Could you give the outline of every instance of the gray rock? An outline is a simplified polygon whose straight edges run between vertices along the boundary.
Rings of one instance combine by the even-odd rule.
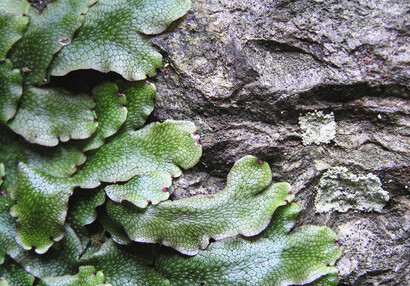
[[[152,39],[164,55],[166,65],[155,79],[158,90],[153,120],[182,119],[194,121],[198,128],[204,148],[203,158],[196,168],[177,180],[178,190],[174,194],[175,198],[221,190],[227,173],[235,161],[249,153],[271,164],[274,181],[286,181],[292,184],[296,193],[296,201],[303,208],[298,225],[309,223],[327,225],[338,233],[344,253],[338,264],[341,280],[340,285],[409,285],[409,181],[410,106],[408,98],[409,78],[409,2],[402,0],[309,1],[235,0],[196,0],[189,14],[166,33]],[[371,173],[380,178],[384,190],[389,192],[390,200],[380,213],[355,212],[315,214],[314,200],[320,177],[329,169],[336,166],[344,166],[357,175]],[[333,113],[337,128],[334,139],[328,144],[303,146],[303,131],[298,124],[299,117],[315,110],[328,114]]]
[[[46,7],[49,3],[56,2],[53,0],[28,0],[28,1],[31,5],[34,8],[39,12],[41,13]]]

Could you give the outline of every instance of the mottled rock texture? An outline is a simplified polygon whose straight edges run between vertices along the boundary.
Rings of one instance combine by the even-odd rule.
[[[217,192],[223,188],[223,179],[235,161],[248,154],[257,156],[272,165],[274,181],[286,181],[292,184],[296,192],[296,201],[303,207],[299,223],[326,224],[338,233],[340,243],[344,248],[344,253],[338,264],[342,285],[409,285],[410,254],[409,165],[410,106],[408,98],[410,59],[408,35],[410,2],[402,0],[350,1],[195,0],[191,12],[165,33],[152,39],[165,57],[165,66],[154,80],[158,90],[153,120],[178,119],[193,120],[198,128],[204,148],[204,154],[196,169],[185,173],[176,183],[184,192],[180,190],[174,194],[175,199],[200,193]],[[330,167],[344,166],[356,174],[373,173],[381,179],[383,189],[389,192],[390,200],[381,212],[315,213],[314,202],[319,179]],[[316,110],[328,114],[333,112],[337,126],[335,138],[328,144],[303,146],[298,118]]]
[[[154,80],[158,90],[154,114],[150,120],[182,119],[194,121],[199,131],[204,149],[203,157],[197,167],[184,173],[175,183],[175,199],[201,194],[218,192],[223,189],[227,173],[235,161],[248,154],[257,156],[272,166],[274,180],[291,182],[296,193],[296,202],[303,208],[298,225],[309,223],[328,226],[336,231],[344,251],[338,265],[341,280],[339,285],[409,285],[410,235],[409,163],[410,127],[409,80],[410,72],[409,15],[410,3],[404,0],[328,0],[277,1],[273,0],[194,0],[192,10],[165,33],[153,38],[154,43],[164,56],[166,65]],[[389,192],[390,199],[381,213],[349,211],[345,213],[334,212],[319,214],[315,212],[314,203],[320,178],[331,167],[347,167],[351,172],[359,174],[373,173],[381,179],[383,189]],[[333,113],[337,125],[335,138],[328,144],[303,146],[303,132],[298,123],[298,117],[314,112]],[[40,11],[48,1],[31,0]]]

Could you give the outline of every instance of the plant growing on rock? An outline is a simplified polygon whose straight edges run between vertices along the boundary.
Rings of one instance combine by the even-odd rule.
[[[238,161],[229,173],[225,189],[214,196],[203,196],[175,201],[168,200],[173,178],[181,175],[181,170],[192,167],[200,160],[202,149],[195,127],[191,122],[169,120],[162,123],[144,124],[154,107],[155,87],[144,78],[155,75],[155,69],[161,66],[161,56],[151,45],[145,35],[160,33],[173,21],[186,13],[191,4],[186,0],[70,0],[53,2],[40,14],[24,0],[7,0],[0,4],[0,34],[3,40],[0,46],[0,182],[2,190],[0,198],[0,285],[292,285],[296,284],[337,285],[335,263],[341,252],[334,233],[326,227],[308,226],[292,230],[299,209],[292,201],[294,195],[287,183],[271,184],[271,171],[268,164],[250,155]],[[90,93],[75,93],[53,85],[47,85],[51,76],[62,76],[79,69],[93,69],[106,73],[112,71],[121,75],[123,80],[105,82],[94,87]]]

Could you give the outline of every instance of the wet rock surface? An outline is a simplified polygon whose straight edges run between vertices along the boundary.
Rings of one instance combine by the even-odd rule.
[[[326,224],[338,233],[340,243],[344,248],[344,253],[338,264],[341,280],[339,285],[408,285],[410,261],[409,159],[410,127],[409,80],[408,1],[280,1],[198,0],[193,3],[192,10],[169,31],[152,39],[164,55],[166,65],[154,80],[158,90],[153,120],[182,119],[195,121],[204,149],[204,154],[199,165],[176,181],[177,187],[173,199],[222,190],[228,171],[236,160],[248,154],[257,156],[271,165],[274,181],[288,181],[297,193],[296,200],[303,208],[298,224]],[[320,214],[315,211],[314,203],[320,177],[332,167],[346,167],[353,173],[364,174],[372,173],[380,178],[383,189],[389,192],[390,199],[380,213],[349,211],[345,213],[331,212]],[[303,145],[303,132],[299,124],[299,117],[320,111],[326,114],[333,113],[336,124],[336,135],[329,143]]]

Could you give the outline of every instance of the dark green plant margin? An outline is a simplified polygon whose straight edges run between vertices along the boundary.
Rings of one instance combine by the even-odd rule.
[[[292,202],[294,195],[287,183],[271,184],[271,171],[268,164],[252,156],[247,156],[236,162],[228,176],[226,188],[216,195],[196,197],[177,201],[168,200],[173,178],[181,175],[181,170],[195,166],[203,151],[194,124],[184,121],[144,124],[154,107],[155,87],[145,79],[163,64],[161,56],[151,45],[146,35],[162,33],[170,23],[184,15],[191,6],[190,0],[70,0],[53,2],[40,15],[24,0],[4,0],[0,5],[0,167],[0,285],[273,285],[337,285],[337,272],[334,264],[341,254],[335,233],[326,227],[310,226],[292,229],[300,208]],[[49,83],[51,76],[64,76],[72,71],[91,69],[104,73],[115,72],[124,79],[87,87],[91,92],[76,94]]]

